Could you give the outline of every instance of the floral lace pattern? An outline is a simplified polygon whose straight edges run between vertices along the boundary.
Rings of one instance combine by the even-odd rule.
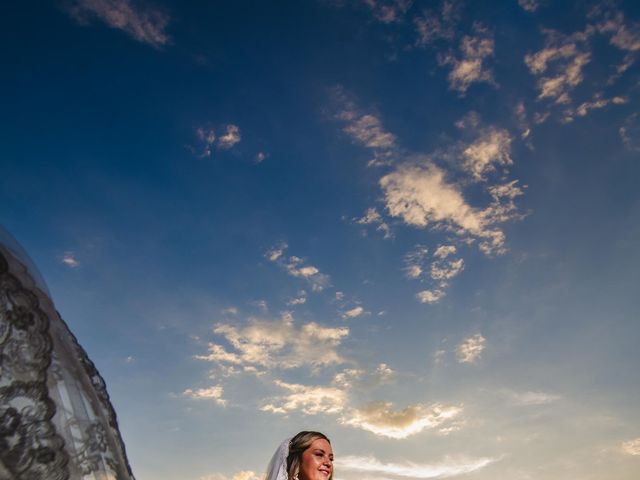
[[[53,307],[49,298],[35,287],[24,267],[4,249],[0,248],[0,478],[20,480],[133,480],[114,412],[107,393],[104,381],[87,355]]]

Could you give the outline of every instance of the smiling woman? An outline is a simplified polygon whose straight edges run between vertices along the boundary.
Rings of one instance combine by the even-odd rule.
[[[291,439],[287,439],[281,444],[272,458],[267,471],[266,480],[333,480],[333,453],[330,441],[323,433],[312,431],[301,431]]]

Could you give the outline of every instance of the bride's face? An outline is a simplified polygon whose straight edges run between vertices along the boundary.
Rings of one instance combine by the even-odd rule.
[[[299,480],[329,480],[333,471],[333,454],[331,445],[326,439],[318,438],[312,442],[309,448],[303,452],[299,475]]]

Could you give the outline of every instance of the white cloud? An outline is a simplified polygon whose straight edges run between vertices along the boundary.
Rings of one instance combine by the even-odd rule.
[[[456,353],[459,363],[474,363],[480,359],[482,353],[486,347],[486,339],[480,334],[476,334],[462,341],[456,348]]]
[[[357,224],[364,225],[377,225],[376,230],[382,231],[384,234],[384,238],[388,239],[393,237],[390,227],[383,219],[382,217],[375,208],[368,208],[364,216],[359,218],[355,218],[354,220]]]
[[[241,141],[241,136],[239,127],[232,124],[226,125],[226,133],[219,137],[217,145],[221,149],[228,149],[232,147]]]
[[[471,144],[463,151],[464,163],[464,169],[473,176],[475,180],[486,180],[485,174],[495,170],[495,165],[511,165],[513,161],[510,156],[510,151],[512,138],[506,130],[502,129],[491,128],[482,135],[476,141]]]
[[[624,442],[621,446],[622,452],[629,455],[636,456],[640,456],[640,437],[635,439]]]
[[[563,112],[565,116],[563,120],[566,123],[573,121],[575,116],[582,117],[586,116],[590,110],[601,109],[611,104],[618,105],[628,103],[629,99],[628,97],[619,96],[615,96],[611,98],[603,98],[599,95],[596,95],[592,101],[588,102],[584,102],[575,109],[567,109]]]
[[[363,429],[383,437],[398,439],[403,439],[427,429],[439,429],[462,413],[462,408],[457,406],[435,404],[430,406],[420,404],[412,405],[400,410],[394,410],[393,404],[388,402],[374,402],[362,408],[351,410],[341,419],[341,423]]]
[[[261,151],[257,153],[255,157],[255,162],[257,163],[261,163],[265,160],[270,156],[269,153]]]
[[[450,255],[451,255],[455,254],[457,250],[455,246],[453,245],[440,245],[436,250],[433,255],[435,257],[441,259],[445,259]]]
[[[287,258],[284,254],[288,246],[283,243],[275,246],[265,253],[265,257],[269,260],[278,264],[290,275],[297,278],[301,278],[309,282],[313,291],[317,292],[321,291],[329,285],[329,279],[328,275],[321,273],[317,267],[307,264],[299,257],[292,255]]]
[[[186,389],[182,394],[193,399],[203,399],[212,400],[216,403],[222,406],[225,406],[227,402],[222,396],[224,391],[222,385],[215,385],[208,388],[203,388],[194,390],[192,389]]]
[[[362,0],[369,8],[376,19],[383,23],[391,23],[400,21],[413,2],[413,0]]]
[[[532,13],[536,11],[540,6],[540,1],[538,0],[518,0],[518,4],[526,11]]]
[[[354,318],[360,316],[364,313],[364,308],[360,306],[355,307],[344,312],[345,313],[341,316],[344,318]]]
[[[67,266],[73,268],[79,267],[80,263],[75,256],[74,252],[68,251],[62,255],[61,262]]]
[[[546,405],[555,402],[563,398],[559,395],[546,392],[534,391],[517,392],[511,391],[505,391],[505,393],[511,403],[516,406],[533,406]]]
[[[255,472],[247,470],[243,470],[236,473],[230,478],[223,474],[219,473],[214,473],[199,477],[199,480],[260,480],[260,478]]]
[[[634,151],[640,151],[640,116],[638,113],[634,113],[626,118],[623,124],[619,129],[619,133],[622,140],[627,149]]]
[[[445,292],[441,290],[437,289],[435,290],[424,290],[417,293],[416,296],[420,303],[436,303],[445,296]]]
[[[87,25],[94,19],[100,20],[112,28],[122,30],[138,41],[146,43],[158,49],[171,41],[165,30],[170,20],[168,15],[156,8],[135,6],[130,0],[70,0],[65,7],[70,16],[82,25]]]
[[[289,300],[286,305],[301,305],[306,303],[307,297],[306,291],[302,290],[298,292],[298,296]]]
[[[443,65],[451,65],[451,70],[448,77],[450,88],[459,92],[464,95],[473,82],[483,82],[494,83],[493,74],[491,70],[485,66],[486,60],[494,55],[494,41],[489,32],[478,24],[474,26],[475,32],[475,36],[464,36],[461,41],[459,48],[461,54],[457,57],[450,53],[439,57],[439,63]]]
[[[435,280],[441,281],[445,281],[450,279],[454,277],[460,273],[464,267],[464,263],[463,259],[458,259],[449,261],[439,260],[432,263],[430,271],[431,278]]]
[[[276,380],[276,385],[288,391],[285,395],[272,398],[265,405],[261,407],[261,411],[268,411],[274,413],[285,414],[294,411],[301,411],[308,415],[314,415],[322,413],[327,414],[338,414],[342,412],[347,402],[347,395],[342,389],[329,386],[309,386],[298,384],[287,383],[282,381]]]
[[[233,347],[234,351],[228,351],[220,344],[210,343],[208,347],[208,355],[200,355],[195,358],[221,364],[230,364],[260,368],[294,368],[307,365],[314,367],[343,363],[343,358],[337,353],[337,348],[345,337],[349,336],[349,329],[345,327],[334,328],[322,326],[314,322],[305,323],[296,328],[291,314],[285,312],[279,320],[263,320],[251,318],[246,326],[241,328],[233,325],[221,323],[214,326],[214,333],[223,337]]]
[[[346,456],[336,458],[336,465],[339,470],[351,470],[382,475],[386,478],[387,475],[422,479],[432,479],[445,478],[467,474],[477,471],[499,460],[495,458],[480,458],[472,459],[461,457],[454,458],[448,457],[437,463],[429,464],[419,464],[411,462],[401,463],[384,463],[372,456],[360,457],[362,456]]]
[[[407,277],[411,279],[417,279],[421,277],[424,271],[424,262],[428,252],[428,248],[422,245],[416,245],[409,253],[405,255],[404,260],[405,265],[404,270]]]
[[[443,170],[430,162],[420,164],[407,162],[380,179],[380,184],[384,192],[387,209],[392,216],[401,218],[409,225],[423,229],[432,223],[432,228],[449,230],[461,236],[474,236],[482,239],[481,248],[486,254],[504,252],[504,235],[502,231],[491,226],[499,219],[493,214],[495,209],[483,211],[474,208],[466,202],[459,188],[447,182]]]
[[[375,157],[367,164],[371,166],[379,166],[391,164],[397,148],[395,135],[385,130],[380,119],[375,114],[361,111],[357,106],[351,95],[344,90],[340,85],[331,90],[331,95],[336,111],[334,118],[345,124],[343,131],[349,135],[354,142],[373,151]]]
[[[459,2],[452,0],[444,0],[438,12],[430,10],[424,10],[422,14],[415,17],[414,20],[417,36],[416,45],[421,46],[433,43],[435,41],[441,39],[452,40],[455,36],[455,27],[460,18],[460,13]]]

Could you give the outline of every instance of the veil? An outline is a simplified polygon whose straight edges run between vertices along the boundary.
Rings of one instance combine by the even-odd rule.
[[[56,310],[45,285],[36,268],[16,241],[0,226],[0,478],[4,480],[134,480],[118,428],[115,412],[110,402],[104,381],[87,355]]]
[[[286,438],[280,445],[274,454],[270,462],[265,476],[265,480],[288,480],[287,465],[287,459],[289,452],[289,445],[292,438]]]

